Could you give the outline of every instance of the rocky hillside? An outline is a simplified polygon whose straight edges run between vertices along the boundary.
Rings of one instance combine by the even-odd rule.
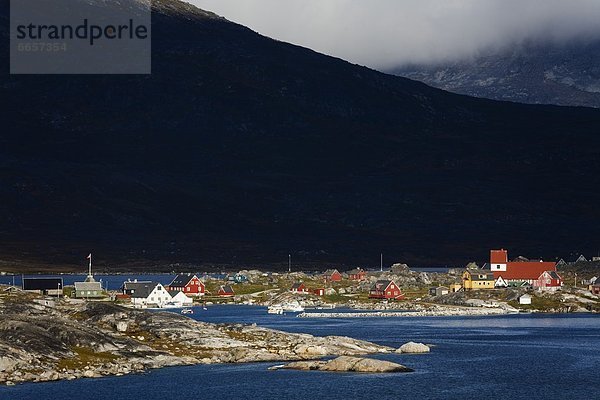
[[[0,66],[0,260],[16,261],[19,267],[32,264],[47,269],[57,264],[79,266],[83,257],[93,249],[99,269],[123,265],[172,271],[171,263],[256,265],[287,268],[287,256],[291,251],[295,264],[378,264],[381,250],[388,260],[401,260],[417,265],[445,264],[486,257],[489,248],[508,247],[519,253],[546,258],[597,248],[600,171],[600,111],[501,103],[451,94],[408,79],[388,75],[269,38],[176,0],[155,0],[152,30],[152,75],[68,76],[8,75],[8,62]],[[8,0],[0,0],[0,55],[8,59]]]
[[[0,297],[0,384],[11,384],[30,381],[43,381],[97,377],[109,375],[120,375],[168,366],[182,365],[314,359],[330,355],[355,355],[391,351],[389,348],[345,337],[316,337],[304,334],[291,334],[250,325],[218,325],[199,322],[178,314],[165,312],[160,313],[128,309],[107,303],[87,303],[62,300],[55,303],[30,294],[17,293]]]
[[[572,106],[600,107],[600,40],[586,42],[548,43],[544,44],[529,42],[511,46],[507,48],[485,50],[471,58],[429,65],[410,65],[395,69],[392,73],[427,83],[429,85],[453,92],[478,97],[535,104],[552,104]]]

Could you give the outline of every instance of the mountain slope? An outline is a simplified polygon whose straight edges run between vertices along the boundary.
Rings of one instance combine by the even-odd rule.
[[[267,263],[285,260],[291,251],[296,262],[336,263],[378,262],[378,253],[419,264],[457,262],[485,255],[489,246],[505,246],[532,256],[552,256],[574,249],[595,248],[600,227],[594,221],[598,215],[599,141],[600,114],[597,110],[534,106],[486,101],[447,93],[410,80],[391,76],[258,35],[248,29],[173,0],[154,1],[152,76],[9,76],[4,69],[0,79],[0,119],[4,128],[0,134],[0,259],[34,259],[57,263],[74,262],[91,248],[113,265],[144,259],[156,263]],[[2,20],[8,19],[7,1],[2,1]],[[4,40],[1,54],[8,54]]]
[[[600,107],[600,40],[590,41],[585,40],[562,43],[538,43],[528,42],[506,48],[485,50],[472,58],[451,62],[427,65],[410,65],[395,69],[393,73],[423,82],[448,91],[479,97],[536,104],[552,104],[574,106]]]

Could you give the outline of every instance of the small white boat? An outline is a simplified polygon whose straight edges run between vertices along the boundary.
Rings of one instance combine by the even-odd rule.
[[[284,311],[281,305],[273,305],[268,307],[267,312],[270,314],[274,314],[281,315],[285,312]]]
[[[181,308],[182,306],[182,304],[173,302],[168,302],[163,305],[162,308],[168,309]]]
[[[181,314],[192,314],[194,313],[192,309],[190,308],[185,308],[180,311]]]
[[[284,311],[287,312],[304,312],[305,310],[296,300],[295,302],[291,302],[283,304],[282,306]]]

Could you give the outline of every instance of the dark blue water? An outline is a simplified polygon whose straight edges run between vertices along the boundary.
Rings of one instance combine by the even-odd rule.
[[[290,316],[267,315],[264,308],[216,306],[194,314],[194,318],[212,322],[255,322],[261,325],[293,332],[305,332],[320,335],[336,334],[350,336],[396,347],[410,340],[434,344],[430,355],[385,355],[380,357],[401,363],[415,369],[414,373],[390,375],[378,374],[365,375],[294,371],[266,371],[274,363],[262,364],[198,366],[157,370],[143,375],[4,387],[0,387],[0,399],[48,399],[102,400],[119,398],[148,400],[172,398],[290,399],[311,398],[325,396],[329,399],[505,399],[572,399],[595,398],[600,391],[600,350],[600,315],[561,315],[553,316],[531,315],[473,318],[444,317],[437,318],[301,319]]]
[[[108,290],[119,290],[125,281],[129,280],[150,281],[158,282],[164,285],[170,284],[175,276],[174,274],[114,274],[110,275],[106,274],[94,274],[95,279],[102,282],[102,287]],[[25,275],[24,278],[35,278],[54,277],[63,278],[63,285],[72,285],[76,282],[80,282],[84,281],[87,275],[81,274],[59,274],[57,275]],[[22,275],[5,275],[0,277],[0,284],[10,285],[14,284],[20,288],[22,284]]]

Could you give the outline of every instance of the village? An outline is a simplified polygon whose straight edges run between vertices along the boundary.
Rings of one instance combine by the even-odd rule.
[[[569,312],[597,312],[600,308],[600,273],[598,257],[589,261],[581,255],[571,262],[551,262],[529,259],[519,256],[511,260],[506,249],[491,250],[488,262],[482,264],[470,263],[463,268],[450,268],[445,272],[420,272],[411,270],[409,265],[397,263],[388,268],[371,269],[355,268],[345,271],[330,268],[324,272],[292,272],[290,267],[287,273],[263,272],[257,269],[239,271],[232,273],[179,273],[163,283],[142,278],[125,280],[118,290],[108,290],[93,276],[90,253],[87,277],[83,281],[66,284],[63,276],[23,277],[20,285],[3,286],[3,292],[22,291],[35,293],[52,298],[62,297],[79,301],[107,301],[133,308],[148,309],[180,308],[182,313],[193,313],[193,306],[204,307],[215,304],[239,304],[268,306],[268,313],[300,312],[312,308],[318,309],[342,307],[370,310],[421,310],[430,307],[450,306],[475,307],[510,311]]]

